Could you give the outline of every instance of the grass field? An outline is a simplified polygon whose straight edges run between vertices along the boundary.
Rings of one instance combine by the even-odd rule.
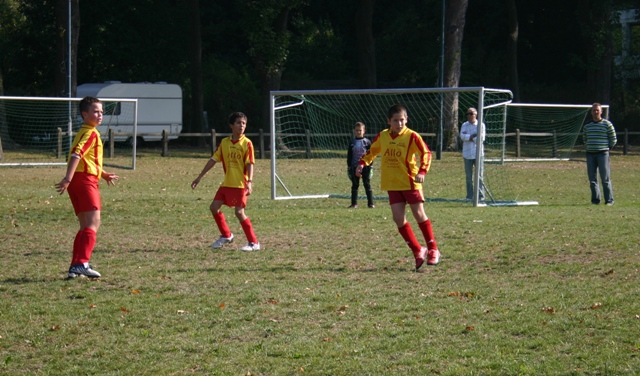
[[[257,161],[254,190],[247,210],[264,250],[252,254],[236,251],[246,241],[231,209],[224,210],[238,241],[219,252],[208,247],[219,236],[207,207],[223,174],[217,165],[194,192],[188,186],[208,159],[206,152],[187,158],[174,153],[168,159],[149,154],[139,156],[137,170],[113,170],[122,177],[116,188],[102,185],[103,217],[92,262],[103,278],[65,280],[77,225],[67,194],[58,197],[53,186],[63,176],[64,168],[0,168],[0,242],[2,249],[0,276],[0,375],[453,375],[635,375],[640,373],[640,236],[640,156],[612,156],[615,206],[591,205],[584,161],[519,164],[511,175],[525,199],[539,201],[539,206],[473,208],[469,203],[437,202],[426,205],[443,256],[440,265],[414,272],[412,255],[396,231],[387,204],[378,201],[376,209],[349,210],[345,199],[270,201],[269,161]],[[443,189],[464,191],[460,157],[445,153],[442,161],[434,161],[425,192],[429,196]],[[344,193],[350,189],[345,176]]]

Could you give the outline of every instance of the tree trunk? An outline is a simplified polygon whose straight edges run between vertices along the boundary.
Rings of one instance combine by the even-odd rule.
[[[468,4],[468,0],[452,0],[447,3],[448,6],[445,11],[445,44],[444,67],[444,86],[454,88],[459,86],[461,67],[461,55],[466,13]],[[443,113],[446,139],[447,150],[458,150],[458,145],[457,139],[459,134],[458,121],[458,93],[446,93],[445,97]]]
[[[358,75],[361,88],[376,88],[377,84],[377,78],[375,52],[375,42],[372,29],[372,22],[375,0],[360,0],[360,4],[357,11],[355,21],[358,50]]]
[[[281,58],[283,59],[267,65],[267,61],[261,56],[256,56],[256,62],[257,70],[260,74],[262,105],[262,121],[263,125],[262,129],[269,133],[270,124],[269,123],[271,107],[270,100],[270,91],[276,91],[280,89],[281,80],[286,54]],[[273,31],[276,36],[287,32],[290,10],[290,8],[286,7],[280,11],[273,24]],[[283,50],[288,50],[288,44],[285,46],[281,46]]]
[[[519,79],[518,75],[517,52],[519,32],[519,28],[517,10],[515,0],[506,0],[506,4],[508,15],[509,30],[508,49],[509,62],[508,63],[508,80],[509,86],[514,96],[514,102],[520,102]]]
[[[191,55],[190,64],[191,94],[191,120],[187,128],[187,132],[199,133],[200,132],[209,132],[209,129],[205,129],[203,108],[204,110],[203,87],[202,56],[201,27],[200,18],[199,0],[190,0],[190,23],[191,27],[190,32],[190,49]],[[196,137],[197,144],[203,146],[205,142],[204,138]]]
[[[4,101],[0,101],[0,162],[3,158],[3,149],[2,142],[3,138],[8,140],[8,128],[4,108]],[[4,96],[2,66],[0,63],[0,96]]]
[[[56,4],[56,27],[58,36],[56,46],[57,63],[54,75],[54,96],[61,97],[75,96],[77,85],[77,55],[80,25],[79,0],[71,0],[71,56],[69,56],[69,38],[68,29],[69,19],[69,0],[58,0]],[[69,57],[71,66],[71,96],[69,92],[69,70]]]
[[[587,70],[587,81],[590,93],[590,102],[599,102],[605,104],[610,103],[611,93],[613,54],[611,13],[613,8],[611,2],[606,0],[600,1],[592,1],[587,0],[583,6],[577,8],[580,18],[586,21],[581,23],[582,33],[588,53]]]

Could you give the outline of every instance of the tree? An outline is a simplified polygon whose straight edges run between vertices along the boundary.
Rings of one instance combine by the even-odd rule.
[[[594,102],[610,103],[613,62],[612,23],[612,13],[613,11],[612,0],[586,0],[584,5],[577,8],[580,19],[584,20],[581,24],[582,34],[588,53],[586,54],[587,58],[587,79],[589,90]]]
[[[200,15],[199,0],[190,0],[189,4],[190,10],[190,16],[189,14],[191,28],[189,37],[190,41],[190,48],[191,56],[190,60],[191,102],[192,115],[191,120],[186,127],[188,132],[200,132],[207,131],[204,129],[203,106],[204,99],[203,90],[202,55],[201,28]],[[201,137],[196,139],[205,142]]]
[[[359,83],[362,88],[373,88],[377,87],[375,45],[372,28],[372,20],[375,0],[360,0],[359,6],[357,11],[355,20],[356,30],[356,36],[358,48],[358,73]]]
[[[247,32],[250,47],[248,52],[252,59],[260,82],[260,91],[262,99],[262,129],[268,130],[269,126],[268,122],[270,109],[270,91],[279,90],[283,71],[288,56],[291,36],[288,26],[290,14],[292,10],[304,4],[304,0],[263,0],[261,1],[253,1],[246,4],[247,8],[246,17],[243,23],[244,28]]]
[[[9,64],[8,57],[11,55],[8,53],[10,44],[14,42],[14,34],[20,27],[23,21],[23,18],[18,9],[18,5],[17,1],[8,0],[4,1],[0,1],[0,20],[2,20],[2,27],[0,27],[0,51],[4,51],[0,56],[0,96],[4,96],[4,76],[5,66]],[[6,121],[4,107],[4,102],[0,102],[0,160],[2,160],[4,148],[12,148],[16,146],[9,136],[8,122]]]
[[[55,9],[56,13],[56,49],[57,63],[54,72],[54,92],[56,96],[64,97],[75,96],[77,85],[77,56],[80,26],[79,0],[57,0]],[[68,64],[71,64],[71,93],[69,93],[68,72]],[[68,31],[69,23],[71,24],[71,46],[69,46],[69,30]],[[69,4],[71,7],[71,20],[69,20]],[[71,54],[69,55],[69,47]]]
[[[508,66],[508,79],[509,85],[514,96],[514,101],[519,103],[520,99],[518,73],[518,68],[517,64],[518,60],[517,56],[518,36],[519,31],[518,24],[517,10],[515,0],[506,0],[505,3],[507,10],[509,24],[508,41],[508,55],[509,59]]]
[[[450,0],[447,4],[445,12],[445,42],[444,65],[444,87],[457,88],[459,85],[461,70],[461,56],[466,12],[468,4],[468,0]],[[448,93],[445,95],[444,108],[444,122],[445,132],[448,136],[447,146],[447,150],[457,150],[457,138],[459,134],[458,123],[458,95],[455,93]]]

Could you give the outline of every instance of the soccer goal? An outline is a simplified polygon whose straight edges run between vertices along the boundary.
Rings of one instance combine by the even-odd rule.
[[[21,97],[0,96],[0,166],[48,166],[65,165],[73,138],[82,125],[82,121],[78,106],[82,98]],[[115,142],[116,137],[126,137],[135,140],[137,135],[137,114],[138,110],[137,99],[107,99],[102,99],[104,115],[102,124],[98,127],[104,146],[104,166],[134,169],[136,164],[136,143]],[[114,132],[115,125],[120,125],[119,132]],[[126,124],[126,128],[121,127]]]
[[[487,137],[485,143],[485,163],[502,163],[526,161],[550,161],[569,160],[578,146],[582,144],[581,131],[582,125],[591,119],[590,112],[592,105],[578,105],[506,103],[492,108],[485,108],[485,121],[487,125]],[[603,105],[604,117],[608,118],[609,105]]]
[[[452,128],[450,124],[455,124],[457,129],[464,120],[466,109],[473,106],[479,110],[479,120],[487,125],[487,129],[500,129],[499,142],[505,141],[503,134],[507,104],[511,103],[512,93],[508,90],[469,87],[463,88],[391,89],[363,90],[295,91],[275,91],[271,93],[271,195],[274,200],[305,198],[345,197],[349,189],[346,173],[346,155],[354,124],[359,121],[366,123],[367,137],[371,138],[387,127],[386,112],[389,107],[398,103],[404,104],[409,110],[409,127],[419,133],[434,153],[439,142],[443,142],[444,137],[457,137],[446,132]],[[536,204],[535,202],[518,200],[518,192],[509,188],[508,169],[501,163],[491,168],[485,168],[484,179],[486,189],[489,193],[487,202],[491,204]],[[450,191],[424,192],[427,200],[464,201],[464,191],[462,186]],[[461,170],[450,173],[454,177],[464,176],[461,160],[455,165]],[[438,169],[438,162],[434,161],[431,169]],[[374,174],[373,184],[380,185],[375,180],[380,178]],[[474,205],[480,206],[476,199]],[[476,198],[478,189],[476,182]]]

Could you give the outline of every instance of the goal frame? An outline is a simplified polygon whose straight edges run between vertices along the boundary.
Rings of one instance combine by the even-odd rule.
[[[62,137],[68,138],[68,147],[70,148],[73,142],[73,138],[77,132],[73,131],[74,120],[73,115],[74,113],[73,108],[78,105],[82,98],[54,97],[13,96],[0,96],[0,100],[27,101],[68,102],[68,118],[67,129],[62,132]],[[132,132],[128,133],[118,132],[113,133],[114,137],[119,136],[130,136],[135,140],[137,136],[138,120],[138,99],[134,98],[99,98],[101,102],[124,102],[133,104],[132,123]],[[4,162],[0,159],[0,167],[59,166],[67,166],[66,156],[64,156],[65,162]],[[130,167],[105,163],[103,165],[114,167],[136,169],[136,142],[132,142],[132,158]],[[111,115],[106,114],[103,118],[103,122],[98,128],[108,127],[111,120]],[[100,129],[101,138],[105,140],[107,133]],[[81,119],[75,119],[76,124],[83,124]],[[4,104],[0,103],[0,109]]]
[[[411,88],[338,90],[310,90],[270,91],[270,130],[271,194],[271,200],[277,200],[315,198],[329,198],[330,194],[312,195],[292,195],[278,174],[277,169],[277,140],[279,136],[276,121],[276,111],[290,107],[302,105],[304,101],[288,104],[280,107],[276,107],[276,96],[330,95],[345,94],[349,95],[368,94],[404,94],[435,93],[441,95],[440,110],[440,123],[443,118],[442,114],[444,106],[442,95],[446,93],[478,92],[478,102],[476,106],[478,112],[479,132],[484,135],[483,120],[485,93],[488,91],[500,93],[507,93],[513,98],[511,91],[504,89],[494,89],[482,87],[459,87],[457,88]],[[473,206],[487,206],[479,201],[479,174],[482,169],[478,168],[474,172],[474,193]],[[483,152],[482,142],[477,149],[477,159],[480,163],[484,163],[482,158]],[[279,183],[289,195],[279,197],[276,190]],[[515,205],[536,205],[537,202],[527,202],[515,203]],[[495,106],[511,103],[511,98],[501,103],[490,105]],[[440,130],[438,138],[443,134]]]

